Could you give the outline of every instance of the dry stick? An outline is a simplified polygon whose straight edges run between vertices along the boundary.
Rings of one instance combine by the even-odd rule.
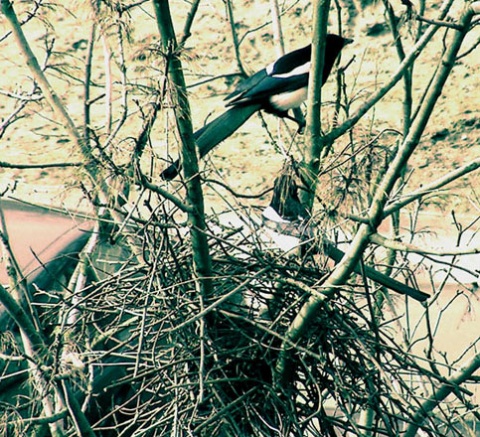
[[[90,140],[91,134],[91,107],[92,103],[91,99],[90,94],[91,87],[90,86],[92,73],[92,64],[93,54],[96,36],[96,29],[97,25],[95,21],[94,21],[91,27],[87,48],[85,67],[84,99],[84,141],[87,147],[91,148]]]
[[[270,12],[272,19],[272,29],[274,44],[276,52],[276,56],[279,58],[285,54],[284,42],[281,24],[279,8],[278,4],[278,0],[270,0]],[[277,135],[280,140],[281,128],[281,118],[277,118]],[[283,155],[286,157],[286,153],[284,149],[283,143],[280,143],[280,147]],[[262,116],[262,124],[266,129],[269,134],[267,126]],[[279,146],[278,145],[270,134],[271,141],[275,146]]]
[[[104,57],[105,86],[105,133],[110,136],[112,129],[112,122],[113,90],[113,83],[111,61],[111,55],[105,34],[102,32],[101,36],[102,46]]]
[[[189,213],[194,213],[196,207],[187,205],[179,199],[176,195],[157,185],[150,182],[148,178],[139,170],[137,173],[142,186],[151,191],[156,193],[160,195],[171,202],[182,211]]]
[[[369,224],[361,224],[346,254],[326,282],[323,300],[313,296],[303,306],[291,324],[286,335],[290,341],[295,342],[300,339],[310,322],[316,315],[324,300],[331,298],[339,286],[343,285],[360,260],[361,255],[369,242],[369,237],[381,221],[383,209],[393,188],[408,160],[418,144],[446,81],[454,65],[455,60],[464,38],[467,33],[473,12],[466,6],[460,19],[462,31],[456,31],[454,38],[444,55],[441,62],[441,66],[437,71],[425,98],[407,136],[382,180],[372,201],[368,216]],[[280,383],[287,377],[290,349],[284,343],[277,365],[277,376]],[[399,69],[393,76],[398,79],[402,77],[401,69],[413,62],[418,53],[414,52],[407,56]],[[417,43],[416,47],[423,48],[436,30],[432,26]],[[364,109],[358,111],[356,116],[352,117],[352,122]],[[331,132],[330,135],[339,128]]]
[[[412,82],[413,66],[404,70],[403,81],[404,86],[403,101],[403,135],[407,134],[410,127],[413,101],[412,92]],[[384,5],[385,13],[388,19],[389,24],[399,60],[402,62],[405,58],[405,54],[400,33],[399,33],[397,24],[398,22],[392,7],[388,0],[382,0]]]
[[[271,0],[270,5],[272,20],[272,28],[273,36],[276,52],[277,57],[282,57],[285,53],[284,41],[283,34],[281,24],[281,18],[280,9],[278,5],[278,0]],[[301,108],[299,107],[297,108],[293,108],[292,111],[296,120],[304,122],[304,116]],[[283,119],[278,118],[278,131],[280,135],[280,122],[285,123]],[[286,155],[283,145],[281,144],[282,153]],[[263,122],[263,116],[262,119]]]
[[[122,109],[121,114],[117,122],[115,127],[107,139],[101,149],[106,149],[114,140],[127,120],[128,112],[128,91],[127,68],[125,59],[122,29],[119,25],[116,33],[118,41],[118,46],[116,50],[112,52],[116,54],[118,59],[117,63],[120,71],[120,78],[121,92],[120,105]]]
[[[10,98],[15,99],[18,101],[16,106],[12,112],[7,116],[3,116],[0,125],[0,140],[5,133],[7,128],[12,124],[21,119],[22,117],[18,116],[23,110],[29,102],[34,101],[40,101],[43,97],[39,95],[34,97],[33,95],[35,92],[37,87],[34,82],[33,88],[28,97],[22,94],[7,92],[0,90],[0,95],[4,95]]]
[[[90,4],[92,11],[92,16],[95,24],[92,30],[91,38],[95,32],[97,27],[99,28],[100,37],[104,60],[104,76],[105,86],[104,84],[105,92],[105,124],[104,128],[106,135],[110,135],[112,130],[112,103],[113,99],[112,94],[113,81],[112,77],[111,60],[112,56],[109,48],[105,30],[102,27],[102,22],[100,14],[100,2],[96,1],[92,1]],[[94,38],[89,41],[89,50],[93,49]],[[90,57],[87,54],[87,59]]]

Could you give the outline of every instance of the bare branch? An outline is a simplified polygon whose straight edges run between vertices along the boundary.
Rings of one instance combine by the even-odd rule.
[[[444,383],[439,387],[435,389],[433,394],[422,404],[412,422],[407,429],[405,433],[405,437],[413,437],[417,435],[417,431],[421,426],[423,422],[429,415],[449,394],[458,390],[459,386],[469,378],[480,368],[480,354],[477,354],[469,360]]]

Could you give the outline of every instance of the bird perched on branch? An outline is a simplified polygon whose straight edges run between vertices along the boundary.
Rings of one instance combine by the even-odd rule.
[[[297,108],[306,100],[311,62],[311,44],[285,55],[258,72],[241,82],[231,94],[226,97],[228,110],[208,124],[194,133],[199,152],[199,157],[203,157],[217,145],[231,135],[256,112],[261,110],[299,122],[287,114],[290,109]],[[327,34],[322,79],[322,86],[326,81],[338,56],[345,45],[353,41],[334,34]],[[179,159],[162,172],[161,177],[167,181],[177,177],[180,166]]]
[[[276,231],[280,236],[285,235],[289,238],[288,244],[290,249],[293,247],[291,239],[295,235],[298,239],[295,247],[301,244],[302,239],[310,239],[313,235],[313,230],[312,226],[309,222],[309,214],[306,208],[302,204],[298,195],[298,188],[291,172],[285,172],[275,179],[272,199],[269,206],[263,211],[263,223],[267,227]],[[418,301],[422,302],[430,297],[428,294],[402,283],[380,272],[369,266],[364,266],[358,265],[354,268],[354,272],[359,275],[363,275],[375,282],[389,289],[401,294],[407,295]],[[341,250],[331,241],[326,238],[322,238],[322,241],[316,249],[324,253],[337,264],[341,261],[345,253]]]

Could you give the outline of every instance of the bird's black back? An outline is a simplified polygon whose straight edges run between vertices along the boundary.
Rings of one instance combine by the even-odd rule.
[[[283,55],[268,67],[261,70],[238,84],[234,91],[225,98],[229,101],[227,106],[245,105],[257,103],[263,103],[268,105],[267,99],[274,94],[278,94],[295,90],[308,85],[308,73],[302,74],[294,74],[290,75],[295,69],[311,61],[311,45],[306,46]],[[336,60],[343,47],[352,41],[334,34],[328,34],[326,38],[326,42],[322,82],[322,86],[326,82]]]

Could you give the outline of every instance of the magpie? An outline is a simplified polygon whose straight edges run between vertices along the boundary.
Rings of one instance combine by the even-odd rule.
[[[193,134],[195,138],[200,158],[204,156],[217,145],[231,135],[255,113],[260,110],[297,121],[302,128],[302,124],[288,114],[289,109],[297,108],[306,100],[311,60],[311,45],[307,46],[284,55],[269,65],[238,84],[235,90],[226,97],[228,110]],[[353,41],[334,34],[327,34],[322,79],[322,86],[326,81],[338,56],[345,45]],[[180,166],[179,159],[162,172],[161,177],[165,180],[171,180],[177,176]]]
[[[296,246],[297,248],[302,239],[313,237],[313,228],[310,221],[310,215],[308,211],[301,202],[298,195],[298,187],[291,172],[283,172],[280,176],[275,179],[272,198],[270,204],[263,212],[263,224],[267,227],[274,230],[279,234],[289,237],[296,236],[298,239]],[[391,290],[401,294],[407,295],[418,301],[422,302],[430,297],[428,294],[400,282],[380,272],[369,266],[362,266],[358,265],[354,268],[354,272],[359,275],[365,274],[366,277],[379,284]],[[341,250],[331,241],[327,238],[323,238],[321,250],[331,259],[338,264],[346,254]],[[292,242],[288,240],[289,249],[293,248]]]

